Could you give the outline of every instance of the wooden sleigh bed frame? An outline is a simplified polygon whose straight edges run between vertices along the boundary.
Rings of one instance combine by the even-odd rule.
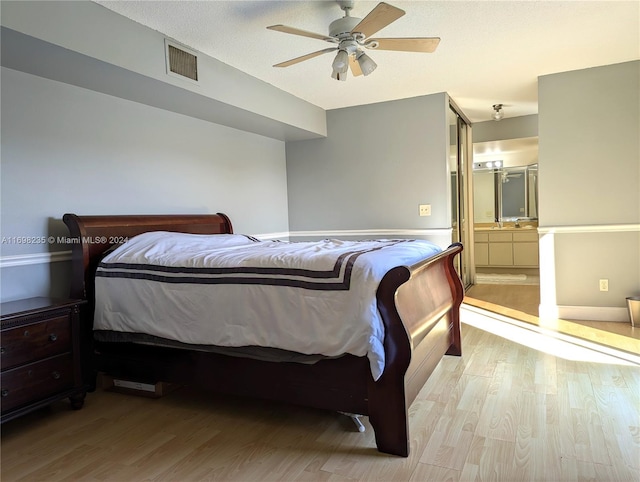
[[[454,267],[454,257],[462,251],[461,244],[454,244],[439,254],[409,267],[396,267],[385,275],[377,291],[377,302],[385,327],[386,368],[378,381],[373,381],[368,358],[349,355],[308,364],[263,361],[199,351],[124,343],[94,342],[92,332],[94,301],[94,277],[97,265],[107,249],[126,238],[150,231],[167,231],[200,234],[233,233],[232,225],[227,216],[221,213],[213,215],[139,215],[89,216],[65,214],[63,219],[73,237],[71,297],[88,301],[82,316],[82,333],[85,364],[83,377],[89,391],[94,390],[98,371],[116,377],[150,383],[165,382],[193,386],[217,392],[281,401],[311,407],[365,415],[369,417],[379,451],[406,457],[409,453],[408,408],[444,354],[461,356],[459,309],[465,293]]]

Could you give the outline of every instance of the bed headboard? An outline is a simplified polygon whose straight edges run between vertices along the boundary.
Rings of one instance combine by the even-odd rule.
[[[104,252],[112,246],[121,243],[128,238],[148,231],[164,231],[181,232],[195,234],[232,234],[233,230],[231,222],[227,216],[221,213],[196,215],[115,215],[81,216],[74,214],[68,213],[63,216],[63,220],[69,229],[71,238],[73,239],[72,250],[71,297],[77,299],[87,299],[92,306],[94,291],[94,277],[97,266]]]

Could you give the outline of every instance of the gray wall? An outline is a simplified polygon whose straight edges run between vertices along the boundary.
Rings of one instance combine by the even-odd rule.
[[[68,260],[47,264],[40,254],[68,250],[69,246],[56,243],[18,244],[11,241],[11,237],[34,237],[69,234],[60,219],[65,212],[85,214],[200,213],[224,212],[231,217],[236,232],[259,234],[288,232],[285,142],[253,134],[2,67],[1,80],[2,114],[1,234],[5,242],[0,246],[3,262],[22,255],[25,265],[2,268],[1,295],[3,300],[48,294],[67,295]]]
[[[640,61],[631,62],[539,77],[539,159],[540,193],[541,259],[542,308],[552,312],[557,306],[571,316],[571,307],[590,307],[619,308],[609,313],[624,316],[625,296],[640,295],[640,112]],[[609,279],[609,292],[599,292],[599,279]]]
[[[165,35],[119,15],[93,2],[84,1],[2,1],[2,66],[57,80],[240,129],[284,140],[313,138],[326,135],[326,122],[324,110],[203,54],[198,55],[199,84],[167,74],[165,58]]]
[[[1,234],[7,241],[0,246],[0,299],[6,300],[39,295],[66,296],[68,289],[69,247],[58,243],[18,244],[10,239],[67,235],[61,216],[66,212],[85,214],[150,213],[191,213],[224,212],[230,215],[236,232],[280,236],[288,233],[285,140],[326,136],[325,111],[203,54],[198,55],[199,85],[167,74],[165,66],[165,36],[91,2],[6,2],[2,3],[2,79],[2,207]]]
[[[640,61],[626,63],[539,77],[540,176],[542,185],[540,209],[544,225],[553,226],[596,224],[638,223],[640,219],[640,197],[639,190],[640,166],[639,123]]]
[[[538,136],[538,114],[518,117],[506,118],[500,121],[486,121],[473,124],[473,143],[501,140],[525,138]]]
[[[448,149],[448,96],[443,93],[427,96],[327,111],[328,135],[327,139],[317,139],[286,143],[290,228],[294,237],[301,231],[314,230],[326,231],[345,230],[391,230],[395,232],[410,229],[443,229],[447,234],[451,224],[449,196]],[[432,204],[431,217],[419,217],[418,204]]]

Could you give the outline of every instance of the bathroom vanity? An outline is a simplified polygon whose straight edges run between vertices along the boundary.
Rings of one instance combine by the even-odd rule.
[[[539,268],[539,240],[536,226],[526,226],[517,228],[513,226],[504,226],[502,227],[476,227],[474,231],[475,267],[524,268]]]

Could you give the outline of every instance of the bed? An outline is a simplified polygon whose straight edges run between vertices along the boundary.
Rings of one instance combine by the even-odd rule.
[[[94,314],[96,310],[96,280],[101,280],[109,251],[126,241],[144,233],[182,233],[200,235],[234,235],[231,221],[223,213],[200,215],[139,215],[82,216],[66,213],[63,218],[72,239],[71,297],[89,301],[82,315],[82,331],[84,364],[83,377],[89,391],[95,388],[97,373],[149,383],[163,382],[193,386],[216,392],[274,400],[317,408],[367,416],[375,433],[376,446],[380,452],[406,457],[410,453],[408,408],[436,366],[444,355],[461,355],[459,312],[464,290],[455,268],[454,258],[461,252],[462,246],[456,243],[436,254],[408,265],[395,266],[385,271],[375,293],[374,302],[383,327],[381,343],[383,363],[379,373],[375,373],[370,356],[350,353],[308,361],[279,361],[220,350],[206,350],[188,343],[164,346],[135,339],[112,339],[94,336]]]

